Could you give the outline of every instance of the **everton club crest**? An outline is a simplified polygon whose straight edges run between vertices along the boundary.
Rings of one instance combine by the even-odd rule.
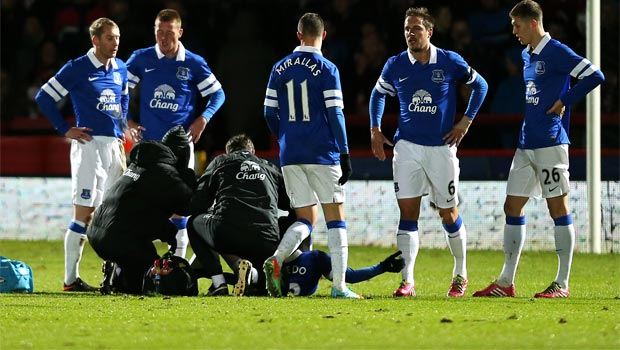
[[[189,68],[185,67],[178,67],[178,69],[176,75],[177,79],[184,81],[190,80],[189,79]]]
[[[122,78],[119,72],[113,72],[113,80],[116,85],[118,85],[122,86]]]
[[[87,200],[91,198],[91,193],[89,189],[82,189],[81,198]]]
[[[538,75],[541,75],[545,73],[545,62],[543,61],[536,61],[535,73]]]
[[[433,70],[432,72],[432,76],[431,80],[436,83],[441,83],[445,81],[444,72],[444,71],[440,69],[438,70]]]

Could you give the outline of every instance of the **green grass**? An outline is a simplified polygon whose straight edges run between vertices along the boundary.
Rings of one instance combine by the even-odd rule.
[[[330,282],[322,281],[316,295],[308,298],[205,297],[209,281],[200,280],[201,297],[145,297],[121,295],[103,296],[92,293],[61,293],[63,269],[62,242],[24,241],[0,241],[0,255],[24,261],[33,268],[35,277],[35,294],[0,294],[0,349],[325,349],[541,349],[620,349],[620,255],[578,255],[574,257],[571,279],[571,298],[551,300],[532,299],[533,294],[545,288],[555,276],[558,261],[554,252],[524,252],[517,276],[517,298],[471,298],[471,293],[486,286],[500,271],[504,253],[493,251],[468,251],[469,279],[468,296],[460,299],[445,298],[452,267],[452,258],[447,250],[421,250],[417,261],[416,272],[417,298],[395,299],[390,296],[399,281],[399,274],[384,274],[372,280],[351,286],[353,290],[366,296],[366,300],[333,300],[328,297]],[[372,247],[350,247],[349,263],[354,267],[362,267],[381,261],[392,250]],[[81,277],[91,284],[99,284],[101,261],[87,245],[81,267]]]

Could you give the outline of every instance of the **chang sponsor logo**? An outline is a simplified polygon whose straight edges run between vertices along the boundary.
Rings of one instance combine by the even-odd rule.
[[[163,84],[154,89],[153,96],[149,103],[149,107],[156,109],[164,109],[169,110],[173,112],[177,112],[179,108],[179,104],[174,101],[176,97],[176,92],[171,86],[166,84]]]
[[[539,97],[535,96],[538,92],[535,82],[531,80],[527,82],[526,87],[526,104],[532,104],[535,106],[537,106],[539,102]]]
[[[118,119],[122,116],[121,108],[122,110],[120,103],[115,102],[117,100],[115,92],[111,89],[104,89],[101,93],[100,97],[98,98],[98,102],[96,106],[97,110],[105,112],[113,117],[113,118]]]
[[[124,176],[131,178],[134,182],[138,180],[140,178],[140,174],[135,172],[130,169],[127,169],[123,175]]]
[[[252,161],[246,160],[240,166],[240,171],[236,175],[236,179],[241,180],[265,180],[266,176],[264,173],[260,173],[261,169],[258,163]]]
[[[408,109],[411,112],[425,113],[436,114],[437,110],[437,105],[432,105],[433,101],[431,94],[426,91],[427,90],[420,89],[413,94],[411,103],[409,104]]]

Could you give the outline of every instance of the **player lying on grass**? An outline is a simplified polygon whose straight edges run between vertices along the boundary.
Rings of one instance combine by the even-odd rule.
[[[331,281],[332,279],[331,256],[326,252],[319,250],[302,251],[298,249],[288,258],[283,262],[281,273],[281,286],[283,295],[291,294],[295,296],[310,296],[316,292],[320,278],[324,277]],[[400,257],[402,252],[398,251],[377,264],[368,267],[357,269],[347,267],[345,275],[345,283],[356,283],[369,280],[386,272],[399,273],[404,266],[404,260]],[[248,260],[241,259],[238,265],[238,280],[234,289],[234,294],[238,296],[247,295],[252,295],[258,280],[259,273]]]

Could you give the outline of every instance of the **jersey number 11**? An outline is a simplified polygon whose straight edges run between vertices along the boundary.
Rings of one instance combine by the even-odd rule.
[[[288,99],[289,115],[289,122],[296,122],[296,114],[294,90],[294,83],[292,79],[286,83]],[[300,83],[301,91],[301,99],[303,118],[302,116],[302,121],[309,121],[310,119],[308,96],[307,80],[305,80]]]

